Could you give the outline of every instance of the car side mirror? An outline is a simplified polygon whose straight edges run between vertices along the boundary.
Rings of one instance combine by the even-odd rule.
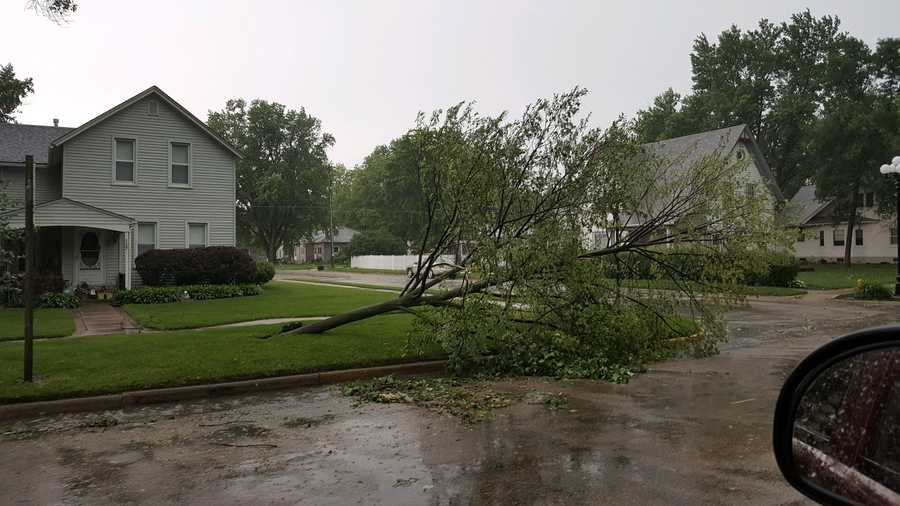
[[[789,377],[783,387],[776,405],[773,436],[774,451],[779,468],[789,483],[808,497],[822,504],[857,505],[900,505],[900,325],[866,330],[837,339],[817,350],[801,362]]]

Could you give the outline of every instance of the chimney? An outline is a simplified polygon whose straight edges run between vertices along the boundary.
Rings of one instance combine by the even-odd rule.
[[[59,119],[57,118],[53,118],[53,125],[54,127],[58,127],[59,123]]]

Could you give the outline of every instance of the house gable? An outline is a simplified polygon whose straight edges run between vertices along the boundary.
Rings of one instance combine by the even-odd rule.
[[[103,120],[93,121],[57,140],[62,162],[62,196],[132,218],[138,222],[155,224],[158,230],[158,248],[186,248],[186,231],[191,223],[207,226],[208,245],[235,245],[235,154],[177,107],[155,92],[145,94],[138,100],[130,100],[110,113],[99,116]],[[128,139],[134,143],[133,181],[124,182],[114,179],[114,155],[116,139]],[[172,180],[173,144],[188,145],[189,185],[180,185]]]
[[[90,120],[77,128],[71,130],[53,141],[52,146],[56,147],[61,146],[92,128],[100,124],[119,113],[140,103],[146,104],[156,100],[160,101],[168,105],[173,111],[182,116],[236,157],[241,158],[240,153],[227,142],[216,134],[199,119],[156,86],[151,87]],[[147,115],[152,115],[150,110]]]

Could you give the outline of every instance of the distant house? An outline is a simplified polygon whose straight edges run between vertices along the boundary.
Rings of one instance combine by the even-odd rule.
[[[331,262],[332,246],[331,238],[326,231],[315,233],[312,238],[294,247],[294,261],[298,263]],[[339,227],[335,232],[333,241],[334,249],[334,256],[339,257],[348,251],[351,240],[358,232],[352,229],[345,227]]]
[[[3,215],[12,228],[24,228],[25,155],[34,155],[34,222],[37,229],[36,267],[43,274],[60,275],[70,287],[81,285],[130,288],[141,281],[134,268],[134,258],[147,250],[235,244],[235,162],[241,155],[206,125],[154,85],[76,128],[11,124],[0,124],[0,178],[14,207]]]
[[[769,201],[774,212],[779,202],[784,202],[784,196],[777,184],[766,160],[749,128],[745,124],[731,127],[708,131],[641,145],[641,156],[651,157],[670,164],[666,170],[673,173],[687,172],[698,162],[706,158],[715,156],[747,164],[739,176],[749,192],[753,187],[760,186],[766,189],[765,196]],[[598,229],[593,231],[587,243],[589,247],[604,247],[611,243],[605,229]],[[627,234],[629,229],[640,225],[646,217],[632,216],[621,233]],[[648,195],[651,204],[654,196]]]
[[[816,185],[808,185],[802,187],[786,206],[785,211],[789,225],[796,229],[795,253],[798,258],[810,261],[843,262],[846,243],[847,222],[843,220],[836,220],[834,214],[834,202],[830,200],[821,200],[816,197]],[[875,193],[866,191],[860,195],[862,219],[856,224],[851,244],[853,260],[862,263],[897,262],[897,232],[894,218],[884,219],[877,213],[877,203]]]

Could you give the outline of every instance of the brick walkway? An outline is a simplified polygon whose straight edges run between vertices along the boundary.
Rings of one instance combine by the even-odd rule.
[[[125,312],[118,308],[112,306],[108,303],[93,301],[85,301],[79,309],[74,313],[74,317],[76,329],[74,336],[115,334],[137,330],[137,326]]]

